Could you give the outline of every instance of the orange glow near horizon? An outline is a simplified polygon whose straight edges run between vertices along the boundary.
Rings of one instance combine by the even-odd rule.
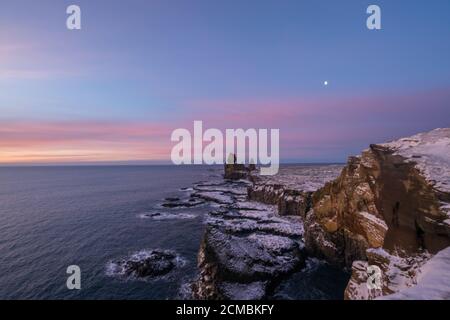
[[[17,122],[15,123],[1,123],[0,128],[0,164],[17,164],[87,162],[140,161],[169,160],[170,149],[169,129],[159,125],[111,123],[77,122],[36,123],[26,122]]]

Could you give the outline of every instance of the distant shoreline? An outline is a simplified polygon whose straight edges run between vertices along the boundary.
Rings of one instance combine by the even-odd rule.
[[[60,168],[65,167],[104,167],[165,167],[169,166],[178,167],[186,167],[190,166],[201,167],[221,167],[224,166],[220,164],[214,165],[208,165],[204,164],[194,165],[176,165],[169,163],[147,164],[134,164],[126,163],[128,164],[116,163],[103,163],[99,164],[91,163],[84,164],[80,163],[81,164],[0,164],[0,168],[24,168],[47,167],[56,167]],[[283,162],[279,165],[283,166],[298,165],[304,166],[327,165],[345,165],[345,162],[304,162],[306,163],[298,162]]]

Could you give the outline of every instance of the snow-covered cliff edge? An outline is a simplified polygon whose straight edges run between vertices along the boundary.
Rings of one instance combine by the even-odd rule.
[[[450,246],[449,202],[450,202],[450,129],[437,129],[427,133],[423,133],[384,144],[372,145],[359,156],[351,158],[339,177],[316,192],[312,199],[312,209],[308,212],[305,222],[305,244],[310,253],[326,259],[329,262],[352,270],[352,276],[345,293],[346,299],[369,299],[391,294],[416,284],[417,270],[434,254]],[[377,265],[383,272],[381,289],[367,291],[367,265]]]

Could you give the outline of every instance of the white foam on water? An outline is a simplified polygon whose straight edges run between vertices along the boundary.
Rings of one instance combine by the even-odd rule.
[[[174,255],[174,259],[172,261],[175,265],[174,269],[170,271],[166,274],[161,276],[153,277],[152,276],[151,280],[159,279],[163,279],[170,275],[173,271],[186,265],[188,261],[173,250],[151,249],[144,249],[130,255],[128,258],[122,258],[110,261],[106,264],[105,269],[105,274],[110,277],[125,277],[131,279],[147,280],[150,277],[140,278],[132,275],[128,276],[126,271],[125,264],[128,261],[139,262],[144,260],[148,258],[156,251],[164,252],[165,253]]]
[[[149,219],[159,221],[167,220],[184,219],[193,219],[197,217],[197,216],[193,214],[183,213],[171,213],[159,212],[156,212],[152,213],[146,213],[138,214],[138,218],[145,219]]]

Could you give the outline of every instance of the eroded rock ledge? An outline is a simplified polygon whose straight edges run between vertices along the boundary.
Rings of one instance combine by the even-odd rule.
[[[208,191],[201,191],[204,187],[197,187],[199,195],[214,203],[217,209],[209,213],[206,222],[206,228],[198,255],[198,263],[200,271],[199,277],[192,286],[193,298],[198,299],[261,299],[266,298],[278,280],[302,265],[303,261],[302,253],[303,247],[302,237],[303,229],[300,218],[278,217],[275,207],[245,200],[248,182],[242,181],[234,181],[208,187]]]
[[[321,257],[334,264],[352,270],[352,278],[345,293],[347,299],[369,299],[394,293],[403,288],[413,286],[420,267],[434,254],[450,245],[449,203],[450,199],[450,129],[438,129],[384,144],[372,145],[358,157],[351,157],[339,177],[313,194],[312,199],[312,207],[305,220],[305,244],[309,253]],[[367,275],[364,268],[369,264],[378,265],[383,271],[382,289],[371,292],[364,292]]]
[[[198,299],[260,299],[269,298],[277,285],[284,277],[302,269],[304,262],[303,224],[301,214],[296,210],[291,211],[293,215],[285,216],[280,215],[275,205],[287,200],[294,208],[302,208],[306,196],[312,190],[298,192],[297,197],[289,198],[291,193],[287,189],[295,190],[293,186],[287,184],[279,188],[279,199],[272,201],[258,200],[250,194],[260,188],[268,190],[272,183],[284,183],[296,171],[306,186],[307,181],[312,181],[318,172],[296,167],[281,170],[282,174],[277,178],[265,179],[254,174],[248,175],[249,171],[242,169],[225,174],[226,181],[221,184],[194,187],[195,194],[206,201],[213,201],[218,208],[207,216],[206,228],[198,255],[199,277],[192,286],[193,298]],[[239,172],[247,175],[248,180],[243,180]],[[335,167],[334,171],[336,176],[341,168]],[[267,197],[262,192],[261,197]],[[298,179],[297,186],[301,186]],[[314,187],[308,184],[309,188]]]
[[[328,181],[335,179],[339,174],[342,169],[342,165],[325,165],[323,166],[290,166],[282,167],[276,176],[261,176],[254,173],[251,177],[253,183],[248,189],[248,197],[250,200],[257,201],[267,204],[276,205],[278,209],[278,214],[284,216],[291,215],[300,216],[304,218],[311,207],[312,195],[315,191],[323,186]]]

